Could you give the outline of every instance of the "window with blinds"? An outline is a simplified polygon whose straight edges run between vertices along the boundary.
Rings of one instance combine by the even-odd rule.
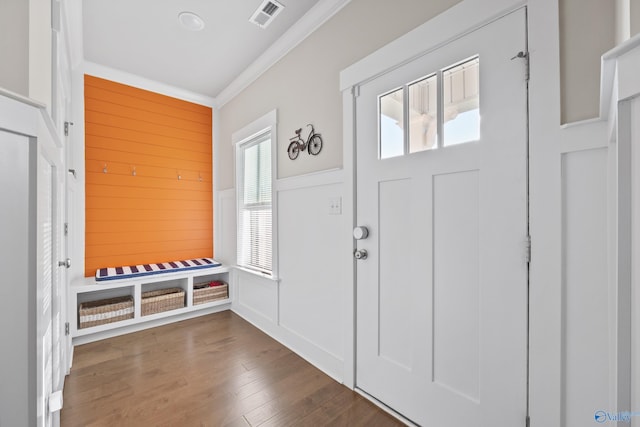
[[[272,274],[272,200],[271,141],[271,132],[267,131],[238,145],[238,164],[241,169],[238,174],[239,181],[237,185],[238,215],[238,265],[268,274]]]

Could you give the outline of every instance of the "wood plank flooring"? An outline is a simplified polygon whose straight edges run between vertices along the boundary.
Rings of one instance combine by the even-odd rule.
[[[403,426],[398,421],[359,395],[338,383],[274,340],[232,312],[226,311],[76,347],[71,374],[66,378],[61,423],[62,427],[86,426],[309,426]]]

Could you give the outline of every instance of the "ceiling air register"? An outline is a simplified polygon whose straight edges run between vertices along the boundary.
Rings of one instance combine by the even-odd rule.
[[[274,0],[266,0],[262,2],[262,3],[253,14],[249,20],[251,22],[257,25],[263,29],[267,27],[282,10],[284,7],[283,5]]]

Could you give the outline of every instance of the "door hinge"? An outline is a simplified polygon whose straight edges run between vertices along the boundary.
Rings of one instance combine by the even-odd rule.
[[[526,238],[525,243],[525,259],[526,263],[530,263],[531,261],[531,237],[529,234]]]
[[[69,322],[65,322],[65,336],[68,336],[70,333],[70,326]]]
[[[75,124],[72,122],[65,121],[64,124],[64,136],[68,136],[69,134],[69,126]]]
[[[68,223],[64,223],[64,235],[67,236],[69,232],[69,225]]]
[[[530,57],[529,52],[521,51],[511,58],[511,60],[518,59],[524,59],[525,63],[525,81],[529,82],[530,76]]]
[[[525,427],[530,427],[530,417],[528,414],[526,417],[525,423]]]

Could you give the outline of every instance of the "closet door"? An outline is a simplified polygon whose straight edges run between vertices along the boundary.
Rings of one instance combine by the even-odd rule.
[[[15,426],[32,424],[35,419],[35,344],[35,323],[33,318],[36,304],[35,293],[35,261],[31,255],[31,248],[35,249],[35,237],[32,232],[34,223],[30,213],[35,212],[35,205],[30,196],[30,138],[21,134],[1,130],[2,125],[0,120],[0,268],[2,272],[0,282],[0,335],[2,364],[0,364],[0,425]],[[2,99],[0,96],[0,119],[6,110],[2,110]]]
[[[63,364],[64,325],[62,307],[64,297],[62,283],[67,260],[63,259],[62,238],[64,187],[62,152],[47,134],[41,134],[36,143],[37,156],[35,168],[37,179],[37,217],[36,230],[37,242],[36,247],[37,285],[36,306],[37,328],[37,369],[38,425],[45,426],[59,425],[59,414],[50,400],[52,393],[62,389],[65,374]]]

